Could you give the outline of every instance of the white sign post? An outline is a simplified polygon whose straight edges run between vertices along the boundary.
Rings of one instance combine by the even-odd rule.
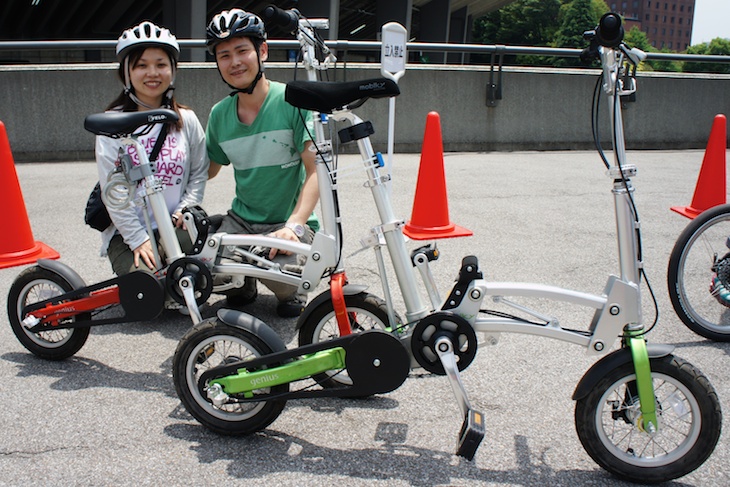
[[[381,56],[381,75],[396,82],[405,74],[407,54],[406,53],[407,31],[401,24],[395,22],[391,22],[384,25],[381,30],[382,39]],[[395,97],[391,97],[389,101],[388,153],[386,167],[387,175],[391,174],[392,159],[394,140]]]

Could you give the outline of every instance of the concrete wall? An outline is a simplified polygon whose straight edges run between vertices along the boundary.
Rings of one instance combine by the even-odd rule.
[[[440,113],[444,151],[542,150],[591,149],[592,145],[591,130],[591,99],[598,71],[513,68],[505,69],[502,88],[503,98],[495,107],[486,107],[486,88],[490,72],[484,68],[453,66],[410,66],[400,83],[402,93],[396,101],[396,152],[420,152],[426,117],[431,110]],[[15,161],[85,160],[93,158],[93,136],[82,129],[85,115],[102,110],[121,89],[114,65],[98,65],[26,66],[0,67],[0,120],[6,125]],[[625,117],[628,149],[680,149],[705,147],[715,114],[730,114],[730,76],[640,73],[637,101],[626,105]],[[204,125],[211,105],[229,93],[214,66],[208,63],[182,65],[178,75],[177,96],[179,101],[193,107]],[[384,100],[369,100],[358,112],[362,118],[373,121],[376,132],[373,140],[376,150],[386,151],[388,102]],[[338,68],[336,79],[361,79],[379,76],[378,66],[349,64],[346,69]],[[267,66],[268,78],[284,81],[291,80],[295,72],[283,63]],[[600,117],[602,141],[610,141],[607,116]]]

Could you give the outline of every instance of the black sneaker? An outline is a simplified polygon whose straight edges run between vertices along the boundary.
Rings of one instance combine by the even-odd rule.
[[[235,289],[226,292],[226,301],[228,306],[235,308],[243,307],[254,302],[258,295],[256,280],[255,278],[246,277],[244,285],[241,289]]]
[[[305,302],[299,298],[294,298],[289,300],[279,302],[276,309],[278,316],[285,318],[294,318],[299,317],[302,313],[305,306]]]

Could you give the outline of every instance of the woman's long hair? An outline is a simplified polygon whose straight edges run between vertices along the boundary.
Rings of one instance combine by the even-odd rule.
[[[137,103],[129,97],[124,88],[119,95],[107,106],[106,110],[120,110],[126,112],[130,112],[137,111],[138,107]],[[179,119],[175,124],[175,128],[179,130],[183,128],[183,120],[180,111],[181,107],[187,109],[188,107],[177,102],[173,93],[169,98],[163,98],[163,107],[174,110],[178,114]],[[133,68],[142,56],[145,50],[152,46],[141,46],[130,51],[128,55],[129,61],[128,65],[130,70]],[[125,84],[124,62],[119,62],[118,76],[122,83]],[[174,75],[177,70],[177,64],[174,58],[168,54]],[[130,89],[133,93],[135,88],[131,85]]]

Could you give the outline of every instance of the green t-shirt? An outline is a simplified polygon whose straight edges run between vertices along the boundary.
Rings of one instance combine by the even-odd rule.
[[[222,165],[233,164],[236,186],[232,209],[238,216],[251,223],[274,223],[285,222],[291,214],[297,202],[306,174],[300,154],[304,149],[304,144],[314,136],[311,112],[295,108],[284,100],[285,83],[270,81],[268,94],[254,122],[249,126],[239,120],[237,112],[238,96],[247,96],[240,94],[228,97],[217,103],[211,110],[206,131],[207,150],[210,160]],[[315,231],[319,228],[317,219],[313,212],[308,223]]]

